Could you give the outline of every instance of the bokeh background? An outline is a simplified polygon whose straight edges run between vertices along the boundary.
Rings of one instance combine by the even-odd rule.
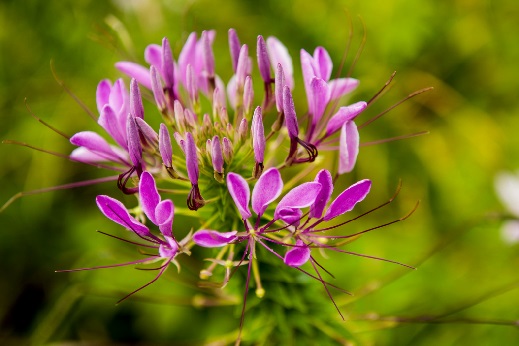
[[[370,227],[405,215],[419,199],[422,205],[409,220],[374,232],[351,245],[353,250],[416,265],[418,270],[410,271],[385,263],[344,256],[333,256],[325,265],[337,275],[339,285],[357,294],[352,298],[335,294],[348,320],[343,324],[353,335],[353,345],[510,345],[519,343],[519,328],[507,324],[519,319],[519,245],[505,243],[500,234],[502,215],[507,213],[494,192],[495,174],[519,169],[519,63],[519,7],[514,0],[390,1],[227,0],[223,1],[92,1],[57,2],[3,0],[0,4],[0,139],[13,139],[66,155],[74,148],[64,139],[34,120],[26,109],[24,98],[36,115],[70,135],[81,130],[95,129],[95,124],[54,79],[49,63],[52,59],[58,75],[83,103],[95,111],[95,89],[99,79],[120,77],[113,65],[116,61],[130,59],[142,62],[145,45],[169,38],[176,56],[190,31],[218,30],[214,47],[218,73],[226,80],[231,74],[226,31],[235,27],[242,42],[254,47],[257,34],[276,36],[287,46],[294,59],[296,75],[296,102],[300,109],[306,108],[298,58],[301,47],[311,51],[319,44],[327,48],[337,67],[353,29],[351,49],[343,74],[348,70],[365,34],[367,41],[351,75],[362,81],[352,100],[367,100],[378,91],[394,70],[398,71],[391,89],[369,109],[373,116],[414,91],[431,85],[435,90],[408,101],[360,132],[364,142],[429,130],[426,136],[362,148],[355,172],[342,180],[345,185],[363,177],[374,180],[371,207],[390,197],[400,178],[404,184],[398,200],[358,226]],[[239,321],[239,307],[204,309],[191,308],[193,289],[172,268],[159,282],[119,306],[113,303],[149,278],[148,274],[129,268],[71,274],[54,274],[54,270],[121,262],[131,259],[136,249],[94,232],[98,230],[118,232],[113,224],[103,218],[93,203],[97,193],[119,196],[110,183],[23,197],[0,214],[0,344],[183,344],[196,345],[233,330]],[[0,204],[17,193],[103,176],[107,173],[24,147],[4,144],[0,147]],[[196,278],[196,265],[188,265],[181,270],[189,277]],[[384,317],[400,317],[401,323]]]

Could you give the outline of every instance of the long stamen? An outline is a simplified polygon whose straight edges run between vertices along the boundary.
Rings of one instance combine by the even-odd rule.
[[[118,301],[117,300],[116,305],[120,303],[139,291],[150,285],[159,279],[168,267],[166,264],[160,271],[156,277],[146,284],[133,291]],[[171,258],[170,256],[168,263],[172,260],[174,256],[172,256]]]
[[[24,103],[25,105],[27,110],[31,116],[46,127],[65,138],[65,139],[70,140],[70,136],[67,135],[63,132],[54,127],[35,115],[32,111],[28,104],[28,102],[27,98],[24,99]]]
[[[310,262],[312,265],[319,278],[319,281],[322,283],[325,290],[327,294],[330,299],[341,317],[341,318],[344,322],[345,319],[343,315],[332,296],[327,286],[322,278],[320,273],[316,267],[314,262],[312,258],[310,261]]]
[[[361,143],[358,145],[362,147],[374,145],[401,140],[407,139],[420,136],[429,134],[431,132],[429,131],[422,131],[420,132],[405,135],[397,136],[389,138]]]
[[[158,249],[160,247],[135,242],[119,237],[118,237],[114,235],[97,230],[97,232],[110,237],[116,239],[135,245],[143,247]]]
[[[150,258],[147,258],[135,261],[128,262],[117,264],[108,265],[91,267],[87,268],[68,269],[66,270],[58,270],[54,271],[57,273],[66,272],[72,272],[83,271],[101,269],[102,269],[125,266],[144,263],[150,261],[154,259],[153,257],[148,257]]]
[[[427,87],[429,88],[424,88],[414,92],[410,94],[401,100],[391,106],[377,115],[372,118],[368,120],[364,123],[358,126],[359,130],[375,121],[384,115],[404,102],[416,96],[434,89],[433,87]]]

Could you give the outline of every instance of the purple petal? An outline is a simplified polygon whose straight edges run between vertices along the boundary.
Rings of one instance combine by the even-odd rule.
[[[287,251],[286,256],[285,254],[284,260],[285,264],[292,267],[298,267],[306,263],[310,258],[311,250],[302,240],[297,240],[296,246]]]
[[[299,225],[303,214],[301,210],[300,209],[292,208],[280,208],[282,209],[278,210],[278,215],[279,219],[283,220],[286,224],[293,226],[297,228]]]
[[[83,147],[96,154],[105,158],[106,160],[124,163],[124,160],[118,155],[114,152],[108,142],[98,134],[94,132],[88,131],[84,131],[75,134],[70,140],[71,144],[78,146]]]
[[[328,221],[353,209],[355,205],[361,201],[366,197],[370,190],[371,185],[371,181],[367,179],[358,182],[352,185],[344,191],[331,203],[326,212],[324,216],[324,221]]]
[[[175,140],[180,147],[184,153],[185,155],[186,151],[186,148],[185,141],[181,134],[179,132],[175,132],[173,135],[175,139]]]
[[[225,91],[226,89],[224,84],[221,78],[217,75],[215,78],[215,83],[216,85],[214,93],[213,102],[213,107],[220,107],[218,108],[226,107],[226,95]]]
[[[261,216],[267,208],[269,204],[278,198],[282,191],[283,187],[283,182],[280,174],[277,168],[273,167],[265,170],[256,183],[252,193],[252,208],[258,216]]]
[[[351,92],[356,89],[359,84],[359,80],[352,78],[341,78],[337,79],[334,79],[328,82],[330,96],[329,94],[329,100],[334,100],[343,96]]]
[[[162,47],[159,45],[155,44],[151,44],[146,47],[144,54],[144,58],[146,62],[150,65],[156,66],[156,67],[160,69],[161,68],[162,64]],[[161,70],[159,72],[162,76],[162,72]]]
[[[158,134],[155,131],[146,121],[140,118],[135,118],[135,120],[139,130],[143,137],[151,146],[156,147],[158,146],[159,140]]]
[[[300,52],[301,65],[305,90],[307,96],[308,106],[311,110],[313,103],[313,99],[312,101],[313,96],[311,86],[311,82],[313,78],[317,76],[316,68],[315,70],[312,56],[307,52],[303,48]]]
[[[93,163],[106,161],[109,160],[105,157],[97,154],[89,150],[84,147],[81,147],[74,149],[69,156],[71,160],[77,161],[78,162],[89,163]]]
[[[314,51],[314,56],[313,54],[316,68],[317,66],[318,76],[326,81],[330,79],[333,67],[333,63],[327,51],[322,47],[317,47]]]
[[[148,69],[141,65],[131,62],[119,62],[114,65],[118,70],[124,73],[134,79],[145,87],[151,90],[152,89],[150,77]]]
[[[234,241],[237,237],[236,238],[237,231],[227,232],[220,232],[212,230],[198,230],[193,236],[193,240],[197,245],[210,248],[215,247],[219,247],[224,246]]]
[[[230,161],[231,157],[232,159],[233,151],[233,147],[230,141],[227,137],[223,137],[222,142],[222,149],[224,157],[225,160]]]
[[[332,116],[328,122],[326,129],[326,136],[329,136],[339,130],[346,122],[355,119],[367,106],[367,102],[361,101],[351,105],[339,108],[338,112]]]
[[[339,164],[338,173],[341,174],[349,172],[354,168],[358,154],[359,150],[359,135],[356,124],[352,121],[348,121],[342,126],[339,141]]]
[[[243,93],[243,104],[246,114],[249,114],[250,110],[251,110],[254,99],[254,92],[253,87],[252,80],[251,76],[247,76],[245,80],[244,88]]]
[[[126,126],[126,119],[128,115],[129,111],[129,95],[126,89],[123,79],[117,79],[112,88],[109,99],[109,105],[114,111],[117,115],[119,119],[120,126],[123,130]]]
[[[211,143],[211,151],[212,163],[215,171],[219,173],[223,173],[223,164],[224,162],[222,150],[219,137],[218,136],[214,136]]]
[[[117,223],[141,236],[152,236],[148,228],[133,218],[129,213],[126,208],[121,202],[110,197],[105,195],[101,195],[96,197],[96,202],[99,208],[104,215],[111,220]]]
[[[257,39],[257,59],[260,72],[262,78],[265,83],[270,83],[271,79],[270,70],[270,63],[266,45],[264,38],[260,34]]]
[[[144,117],[144,108],[142,103],[142,99],[140,91],[138,84],[136,80],[132,78],[132,79],[130,83],[130,113],[135,117],[143,119]]]
[[[98,84],[96,92],[96,102],[99,114],[100,113],[101,113],[103,108],[105,105],[109,104],[109,99],[112,87],[111,83],[108,79],[104,79]]]
[[[195,62],[196,49],[197,37],[195,31],[189,35],[189,36],[180,53],[178,59],[179,75],[185,87],[186,83],[186,79],[187,65],[190,64],[194,64]]]
[[[150,70],[150,75],[152,86],[152,90],[154,95],[155,101],[159,109],[162,113],[166,108],[167,106],[164,91],[161,80],[160,79],[159,73],[155,65],[151,65]]]
[[[245,43],[241,48],[238,61],[236,75],[236,84],[238,88],[242,88],[244,85],[246,76],[249,74],[249,62],[248,47]]]
[[[199,172],[198,162],[197,149],[194,139],[191,133],[187,131],[186,136],[185,149],[186,163],[188,175],[190,182],[194,185],[198,184]]]
[[[172,148],[170,135],[166,125],[161,122],[159,133],[159,149],[163,162],[166,167],[172,167]]]
[[[168,241],[168,245],[164,244],[160,244],[159,247],[159,255],[163,258],[168,258],[168,259],[172,258],[177,255],[178,249],[178,245],[176,241],[171,237],[165,236],[166,240]]]
[[[322,187],[315,201],[311,206],[309,216],[313,218],[321,218],[323,212],[333,191],[333,180],[331,174],[328,170],[324,169],[319,171],[314,181],[320,183]]]
[[[292,60],[290,56],[286,47],[275,37],[272,36],[267,38],[266,42],[267,46],[268,54],[271,61],[271,65],[276,66],[280,63],[282,65],[286,80],[286,85],[288,85],[292,90],[294,86],[293,73],[293,69]]]
[[[314,125],[318,123],[324,113],[326,107],[328,103],[327,95],[328,93],[328,87],[327,83],[322,78],[312,78],[310,86],[312,94],[312,104],[309,110],[312,115],[312,122]]]
[[[128,146],[128,150],[130,157],[131,162],[132,162],[134,167],[140,167],[142,158],[142,148],[138,128],[135,119],[130,115],[127,120],[127,130]]]
[[[107,104],[103,108],[101,112],[100,116],[98,120],[99,125],[103,127],[112,138],[123,148],[127,148],[127,144],[126,133],[125,128],[121,129],[119,120],[113,109]]]
[[[167,199],[167,200],[162,201],[156,206],[155,211],[155,215],[156,223],[160,230],[163,235],[167,237],[172,237],[172,227],[174,216],[174,205],[171,200]]]
[[[237,81],[236,75],[233,75],[227,84],[227,93],[231,107],[236,110],[237,102],[237,88],[236,79]]]
[[[210,32],[203,31],[201,36],[202,46],[202,58],[204,69],[206,73],[206,78],[214,78],[215,74],[215,62],[214,55],[212,47],[212,41],[210,38]]]
[[[233,29],[229,29],[228,34],[229,45],[231,58],[232,62],[233,70],[236,74],[238,59],[240,53],[241,45],[239,39],[235,30]]]
[[[263,163],[264,159],[264,153],[266,142],[264,132],[264,128],[263,124],[261,107],[258,106],[255,110],[252,121],[251,130],[254,154],[256,163]]]
[[[167,38],[163,38],[162,43],[162,56],[161,63],[162,75],[164,79],[167,88],[172,88],[175,83],[174,72],[174,61],[171,50],[169,42]]]
[[[290,138],[298,138],[299,130],[298,126],[296,113],[291,91],[288,85],[285,85],[283,92],[283,106],[285,117],[286,125],[288,132]]]
[[[252,215],[249,209],[250,194],[250,190],[248,185],[245,179],[236,173],[230,172],[227,176],[227,185],[229,192],[235,203],[243,219],[248,219]]]
[[[304,183],[294,188],[285,195],[278,204],[275,211],[274,216],[277,220],[279,217],[279,210],[286,208],[302,208],[307,207],[313,204],[318,195],[321,188],[321,184],[316,182],[307,182],[309,183]]]
[[[186,77],[186,88],[188,92],[190,99],[194,102],[198,97],[198,92],[196,78],[193,68],[191,64],[188,64],[187,68]]]
[[[150,221],[151,220],[154,224],[158,224],[155,216],[156,213],[155,210],[161,199],[157,189],[155,181],[152,175],[148,172],[143,172],[140,178],[139,185],[139,197],[141,204],[142,209]]]
[[[283,69],[281,64],[278,64],[276,69],[275,80],[275,90],[276,108],[279,113],[283,111],[283,89],[285,85],[285,78]]]

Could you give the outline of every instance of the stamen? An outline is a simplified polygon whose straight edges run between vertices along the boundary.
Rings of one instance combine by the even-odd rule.
[[[29,114],[39,122],[45,126],[63,137],[68,140],[70,140],[70,136],[67,135],[63,132],[57,129],[41,119],[34,114],[28,104],[27,98],[25,98],[24,101],[24,103]]]
[[[362,146],[368,146],[380,144],[390,142],[407,139],[420,136],[429,134],[431,132],[429,131],[423,131],[419,132],[410,134],[393,137],[384,139],[367,142],[362,143],[358,146],[364,147]]]
[[[384,115],[404,102],[416,96],[434,89],[433,87],[429,87],[427,88],[421,89],[410,94],[385,110],[367,121],[359,126],[358,127],[359,130],[375,121]]]
[[[120,303],[139,291],[150,285],[159,279],[168,267],[167,265],[163,267],[155,278],[146,284],[133,291],[118,301],[117,300],[116,305]],[[174,256],[169,258],[168,263],[172,260]]]
[[[91,110],[73,93],[64,83],[58,76],[54,67],[54,61],[52,60],[51,59],[50,64],[51,71],[56,81],[63,89],[67,94],[69,94],[78,105],[96,122],[97,122],[97,118]]]

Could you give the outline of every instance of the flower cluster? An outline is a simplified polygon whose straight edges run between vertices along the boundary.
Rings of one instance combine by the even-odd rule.
[[[118,200],[104,195],[97,197],[97,206],[106,217],[127,229],[146,243],[129,242],[146,248],[155,249],[156,253],[144,259],[100,268],[162,261],[157,277],[131,294],[157,280],[171,263],[178,265],[177,256],[191,253],[193,247],[222,248],[209,267],[201,271],[201,279],[209,279],[218,265],[226,266],[225,278],[219,287],[225,286],[232,275],[232,268],[247,264],[248,272],[245,293],[246,299],[251,271],[257,270],[257,244],[278,258],[280,264],[297,269],[321,282],[326,290],[330,284],[322,279],[312,249],[329,250],[364,256],[343,250],[340,246],[361,233],[346,235],[326,234],[345,222],[325,225],[351,210],[368,195],[372,182],[366,178],[352,185],[337,195],[331,203],[335,179],[354,168],[359,150],[359,132],[354,120],[369,106],[364,100],[339,107],[345,96],[357,88],[359,81],[352,78],[331,78],[333,69],[332,59],[323,47],[317,47],[312,55],[303,49],[299,52],[308,108],[302,111],[296,109],[293,94],[295,86],[292,59],[286,48],[277,38],[257,36],[255,57],[261,79],[263,94],[259,103],[253,84],[253,59],[247,44],[241,44],[235,30],[229,32],[229,43],[233,74],[226,84],[216,73],[213,46],[215,31],[203,31],[199,38],[196,33],[191,33],[175,61],[168,39],[164,38],[161,45],[151,45],[146,48],[144,58],[149,67],[132,62],[118,62],[115,67],[131,78],[128,91],[122,78],[113,83],[105,79],[99,83],[97,90],[98,123],[106,132],[104,136],[92,131],[77,132],[69,141],[77,147],[69,156],[74,160],[98,165],[118,172],[118,187],[123,193],[138,196],[138,206],[129,210]],[[165,184],[178,186],[172,198],[184,193],[188,209],[194,212],[202,208],[210,213],[197,213],[203,226],[178,241],[173,231],[174,205],[172,199],[162,199],[169,190]],[[318,171],[313,181],[301,183],[289,190],[283,182],[282,173],[288,167],[297,165],[307,175],[313,171]],[[162,121],[157,129],[148,124],[143,104],[142,94],[152,95]],[[318,157],[338,158],[334,174],[323,168]],[[264,296],[259,273],[255,274],[257,296]],[[315,275],[302,268],[307,262],[315,269]],[[147,221],[157,227],[159,232],[154,232],[146,225]],[[227,261],[220,260],[227,250],[230,255]]]

